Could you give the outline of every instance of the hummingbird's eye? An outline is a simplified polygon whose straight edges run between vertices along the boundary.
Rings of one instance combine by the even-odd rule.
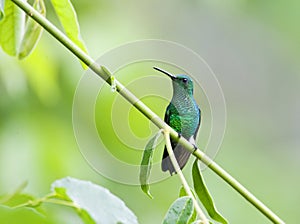
[[[183,83],[187,83],[188,81],[188,79],[186,78],[184,78],[182,79]]]

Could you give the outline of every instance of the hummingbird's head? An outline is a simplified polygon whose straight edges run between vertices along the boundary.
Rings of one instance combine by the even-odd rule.
[[[170,77],[172,80],[174,91],[174,92],[178,91],[182,91],[182,90],[186,92],[191,95],[193,94],[193,82],[191,78],[189,76],[180,74],[176,76],[157,67],[153,67],[154,69],[163,73]]]

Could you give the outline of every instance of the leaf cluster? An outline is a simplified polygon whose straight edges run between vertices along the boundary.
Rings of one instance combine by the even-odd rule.
[[[53,223],[44,205],[50,203],[59,206],[65,206],[73,208],[74,210],[85,224],[107,223],[110,224],[120,223],[127,224],[138,224],[137,218],[134,214],[125,204],[121,199],[111,193],[107,189],[88,181],[79,180],[69,177],[54,181],[51,186],[51,192],[47,195],[41,198],[36,198],[33,196],[22,192],[25,185],[13,193],[0,197],[0,218],[8,223],[29,223]]]
[[[189,223],[196,222],[197,215],[191,198],[187,196],[187,194],[183,188],[181,188],[179,198],[172,204],[167,213],[163,223],[165,224],[172,223]],[[218,212],[216,208],[213,200],[211,196],[205,183],[196,159],[193,165],[192,172],[194,187],[194,189],[199,199],[202,203],[211,218],[221,223],[226,224],[228,223],[226,219]],[[151,172],[153,156],[156,147],[156,143],[159,136],[162,133],[160,132],[150,139],[145,148],[142,159],[140,167],[140,179],[141,189],[151,198],[153,198],[150,192],[149,180]]]
[[[32,12],[27,15],[11,1],[0,0],[0,45],[7,54],[12,56],[16,56],[20,59],[23,59],[30,55],[38,43],[43,31],[42,27],[31,18],[35,16],[35,13],[39,13],[46,18],[46,8],[44,0],[34,0]],[[87,49],[81,37],[76,12],[72,4],[69,0],[51,0],[52,5],[59,20],[67,36],[78,46],[86,53]],[[86,68],[84,64],[81,65]]]

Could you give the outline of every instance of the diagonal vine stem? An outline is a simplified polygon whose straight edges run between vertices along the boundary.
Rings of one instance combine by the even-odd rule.
[[[221,167],[206,155],[202,151],[198,149],[195,150],[194,146],[186,139],[182,137],[178,138],[178,133],[170,127],[151,110],[117,80],[115,78],[114,82],[117,90],[122,96],[145,116],[150,120],[160,129],[169,130],[171,138],[177,141],[186,149],[193,153],[193,155],[199,159],[245,198],[249,202],[254,206],[271,221],[274,223],[283,224],[284,222],[263,203],[259,200],[250,192],[234,178]],[[33,8],[26,1],[20,0],[10,0],[13,2],[46,30],[50,34],[84,63],[101,78],[111,85],[111,76],[107,69],[103,66],[99,66],[92,58],[83,51],[56,27]]]

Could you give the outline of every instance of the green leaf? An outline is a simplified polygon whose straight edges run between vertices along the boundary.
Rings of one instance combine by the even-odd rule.
[[[1,196],[0,197],[0,204],[1,204],[14,209],[15,208],[23,207],[27,206],[33,208],[34,206],[34,210],[40,214],[44,214],[44,211],[42,207],[40,206],[39,206],[41,202],[33,196],[25,193],[22,193],[23,189],[27,186],[27,181],[24,181],[12,194],[8,194]],[[35,201],[37,201],[38,202],[34,204]]]
[[[198,197],[206,209],[210,217],[215,220],[221,223],[226,224],[228,223],[226,219],[222,217],[222,216],[217,210],[215,207],[213,200],[206,186],[204,181],[197,163],[198,160],[196,159],[193,165],[192,172],[193,180],[194,184],[194,188],[198,196]]]
[[[193,202],[191,198],[186,196],[185,197],[181,197],[176,200],[171,206],[168,211],[164,219],[163,224],[185,224],[189,221],[193,211]]]
[[[22,192],[27,185],[28,184],[27,181],[24,181],[24,182],[20,184],[21,185],[16,188],[13,193],[0,196],[0,203],[9,207],[14,207],[28,202],[29,201],[34,200],[34,197],[28,194],[26,194],[22,193]]]
[[[180,188],[179,197],[187,196],[187,194],[183,186]]]
[[[10,207],[14,207],[28,202],[29,201],[35,200],[34,199],[34,197],[28,194],[16,194],[12,196],[9,199],[2,203],[2,204]]]
[[[89,214],[86,210],[80,209],[82,210],[78,210],[77,212],[82,220],[85,224],[97,224],[94,220]]]
[[[188,224],[192,223],[196,220],[197,216],[197,212],[195,208],[194,207],[192,215],[188,223]],[[183,197],[188,195],[187,194],[183,186],[180,188],[179,197]],[[195,198],[195,194],[192,188],[191,191]]]
[[[0,0],[0,21],[3,19],[4,15],[4,0]]]
[[[49,220],[48,222],[45,217],[39,213],[34,209],[25,207],[14,209],[10,208],[6,206],[0,205],[0,211],[1,223],[18,224],[24,223],[37,224],[49,224]]]
[[[56,187],[55,190],[55,197],[66,201],[73,201],[68,197],[67,193],[67,190],[64,188],[60,188]],[[51,187],[52,188],[54,183],[56,182],[54,182]],[[52,191],[54,190],[52,189],[51,189]]]
[[[15,196],[20,195],[21,195],[21,193],[27,185],[29,183],[26,181],[22,182],[17,188],[18,189],[15,189],[13,193],[9,194],[7,194],[0,196],[0,204],[8,205],[9,201],[13,199]],[[29,195],[30,199],[32,199],[31,195],[30,197]]]
[[[70,0],[51,0],[51,2],[60,21],[64,29],[67,36],[80,48],[85,52],[87,53],[87,49],[81,37],[79,24],[77,18],[76,12]],[[82,61],[81,63],[84,69],[87,69],[87,67]]]
[[[12,1],[6,1],[4,8],[4,11],[5,15],[3,19],[0,24],[0,43],[2,47],[3,50],[8,54],[12,56],[14,56],[17,54],[21,39],[23,34],[25,22],[25,16],[24,12],[17,7]]]
[[[61,179],[56,181],[51,185],[51,189],[57,194],[59,198],[69,201],[71,200],[78,208],[78,212],[80,216],[84,218],[85,223],[115,223],[130,224],[134,224],[138,223],[136,216],[133,213],[124,203],[121,199],[112,194],[106,189],[100,186],[87,181],[84,181],[68,177],[68,178]]]
[[[141,188],[151,199],[153,198],[150,192],[150,187],[148,183],[149,181],[152,165],[153,156],[154,148],[155,150],[157,140],[161,133],[162,132],[158,132],[155,136],[151,138],[149,142],[147,144],[143,153],[143,155],[140,167],[140,173],[139,178],[141,186]]]
[[[18,59],[22,59],[28,56],[35,47],[39,40],[42,33],[43,29],[39,24],[28,16],[27,15],[27,19],[25,29],[25,33],[21,42],[20,47],[18,54]],[[42,15],[45,17],[46,15],[46,10],[45,5],[43,0],[35,0],[33,7],[35,9]]]

